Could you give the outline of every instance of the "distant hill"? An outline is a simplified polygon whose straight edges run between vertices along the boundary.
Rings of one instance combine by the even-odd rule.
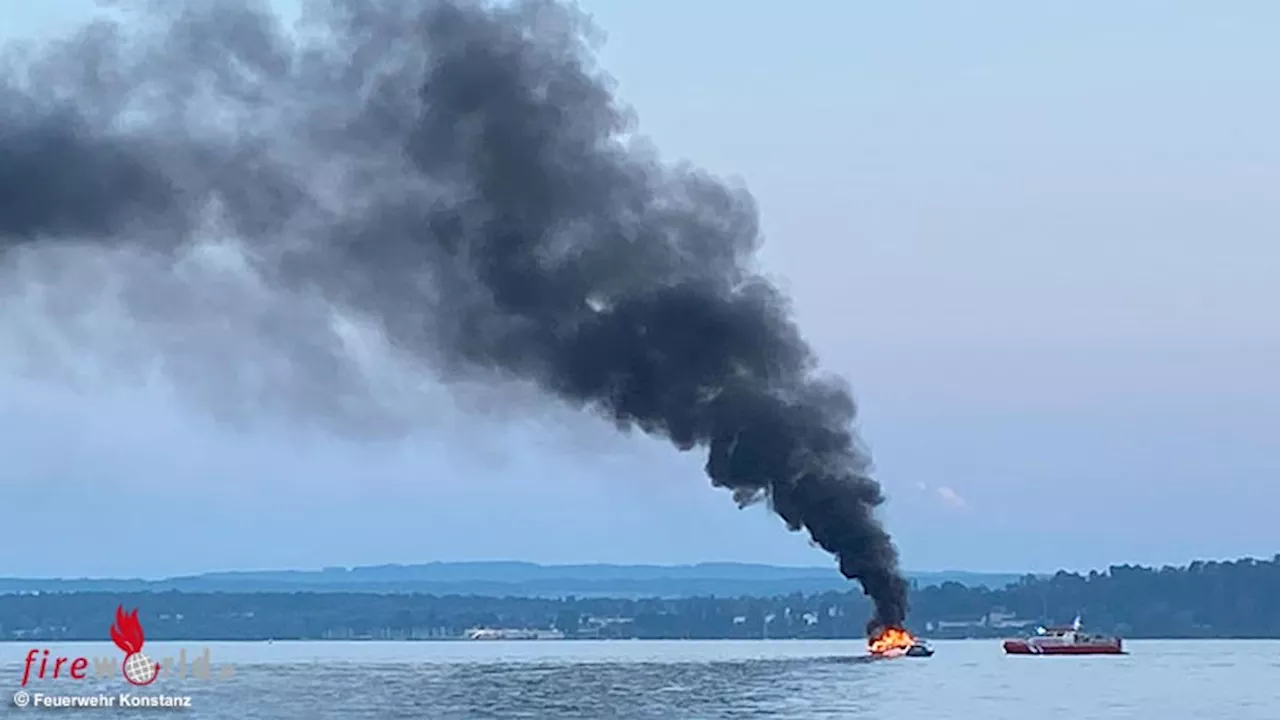
[[[311,570],[221,572],[156,580],[132,579],[78,579],[0,578],[0,593],[97,591],[102,592],[178,591],[195,592],[363,592],[510,597],[608,597],[769,596],[798,592],[807,594],[849,590],[852,584],[831,567],[794,567],[739,563],[704,563],[693,565],[547,565],[510,561],[483,562],[439,562],[411,565],[387,565]],[[946,571],[909,573],[909,577],[922,587],[950,581],[973,587],[1000,588],[1018,579],[1019,575]]]
[[[565,584],[566,574],[595,575],[603,588],[628,580],[636,587],[691,587],[681,583],[699,581],[707,587],[760,587],[774,581],[788,589],[780,595],[745,597],[508,597],[362,592],[187,592],[106,591],[57,594],[0,594],[0,641],[23,641],[22,650],[51,642],[105,640],[108,620],[118,607],[142,608],[148,640],[462,640],[479,628],[520,636],[575,639],[744,639],[753,638],[862,639],[872,609],[870,600],[846,583],[837,585],[843,592],[795,593],[810,577],[830,583],[827,569],[721,565],[670,568],[598,566],[572,568],[482,563],[449,564],[402,568],[365,568],[296,573],[228,573],[206,583],[242,582],[265,575],[296,589],[309,577],[313,586],[331,588],[367,574],[383,580],[408,575],[449,578],[453,588],[466,588],[467,578],[486,571],[494,587],[521,588],[542,579]],[[1113,566],[1085,574],[1061,571],[1052,575],[1024,578],[1003,588],[969,587],[953,582],[912,588],[907,629],[934,639],[993,638],[1022,633],[1037,625],[1064,624],[1079,616],[1088,629],[1133,638],[1280,638],[1280,557],[1270,560],[1198,561],[1182,567]],[[928,578],[969,579],[976,577],[935,572]],[[524,579],[506,583],[492,581],[493,577]],[[315,581],[320,576],[336,584]]]

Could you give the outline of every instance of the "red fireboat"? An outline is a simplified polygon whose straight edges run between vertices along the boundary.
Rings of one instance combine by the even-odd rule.
[[[1078,615],[1072,625],[1064,627],[1038,628],[1036,634],[1028,637],[1004,640],[1003,647],[1005,653],[1016,655],[1118,655],[1125,654],[1122,638],[1098,635],[1082,632],[1080,619]]]

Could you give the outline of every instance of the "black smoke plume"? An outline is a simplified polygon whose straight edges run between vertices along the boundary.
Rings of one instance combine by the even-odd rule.
[[[884,499],[854,434],[855,405],[844,383],[821,375],[782,295],[752,265],[760,237],[753,198],[693,168],[665,166],[632,135],[632,120],[592,61],[589,26],[576,12],[551,2],[486,3],[339,0],[311,4],[294,30],[256,3],[214,0],[198,3],[134,3],[10,66],[0,105],[0,250],[63,245],[136,250],[168,263],[214,234],[234,239],[259,278],[287,299],[318,298],[367,320],[445,380],[485,372],[535,383],[556,398],[690,449],[707,449],[706,473],[744,505],[764,499],[793,531],[806,530],[875,601],[875,625],[900,625],[906,612],[906,590],[894,546],[874,513]],[[298,315],[285,338],[300,377],[315,371],[314,355],[329,354],[322,366],[343,361],[329,326],[310,315]],[[132,308],[137,318],[156,318],[153,296]]]

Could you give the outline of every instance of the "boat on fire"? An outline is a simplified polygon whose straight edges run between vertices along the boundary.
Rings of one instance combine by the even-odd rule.
[[[918,639],[915,643],[906,650],[905,656],[910,657],[931,657],[934,653],[934,649],[927,641]]]
[[[1116,655],[1125,654],[1122,638],[1083,632],[1081,628],[1081,618],[1077,616],[1072,625],[1063,627],[1037,628],[1034,635],[1021,638],[1007,639],[1003,641],[1004,653],[1014,655]]]
[[[930,657],[934,654],[934,650],[927,641],[915,637],[909,632],[902,628],[885,628],[868,641],[868,653],[873,658],[914,657]]]

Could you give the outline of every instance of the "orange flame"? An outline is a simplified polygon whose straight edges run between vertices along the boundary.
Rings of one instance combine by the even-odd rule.
[[[117,608],[115,623],[110,627],[110,635],[115,645],[128,655],[141,651],[144,643],[144,635],[142,627],[137,618],[138,611],[136,608],[129,613],[125,613],[122,605]]]
[[[904,629],[896,627],[886,627],[868,641],[868,651],[874,655],[882,655],[898,651],[904,652],[917,642],[914,636]]]

